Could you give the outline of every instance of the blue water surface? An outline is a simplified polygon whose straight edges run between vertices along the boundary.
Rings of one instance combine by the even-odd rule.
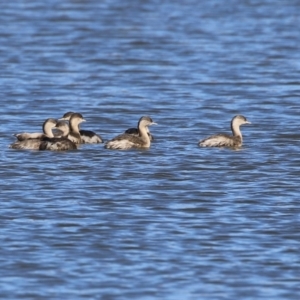
[[[123,1],[117,0],[95,1],[26,1],[18,1],[0,3],[1,120],[0,185],[1,206],[0,215],[0,299],[226,299],[247,299],[298,300],[300,295],[300,210],[299,206],[300,86],[300,5],[299,1],[262,0],[196,1]],[[94,130],[106,141],[136,125],[141,116],[149,114],[158,125],[149,128],[155,139],[148,150],[113,151],[104,149],[103,144],[84,144],[76,151],[63,152],[37,151],[19,151],[7,147],[16,140],[13,134],[21,132],[40,132],[45,118],[59,118],[67,111],[81,112],[86,120],[81,128]],[[230,133],[230,121],[237,113],[245,116],[253,123],[242,127],[244,143],[240,150],[198,148],[198,140],[219,132]]]

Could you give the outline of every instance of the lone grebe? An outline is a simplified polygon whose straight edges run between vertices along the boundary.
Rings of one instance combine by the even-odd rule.
[[[81,136],[82,143],[103,143],[101,136],[92,131],[86,130],[79,130],[79,132]],[[63,115],[63,117],[59,120],[70,120],[71,116],[75,113],[73,112],[68,112]]]
[[[243,142],[241,130],[240,132],[240,126],[244,124],[251,124],[245,117],[241,115],[238,115],[234,117],[233,118],[231,122],[231,128],[233,135],[234,136],[231,136],[227,134],[217,134],[200,141],[199,144],[200,147],[229,147],[236,148],[241,147]]]
[[[115,149],[124,150],[132,148],[149,148],[151,144],[150,138],[149,138],[148,134],[147,127],[155,124],[151,118],[147,116],[142,116],[144,117],[141,117],[138,123],[138,128],[139,132],[137,136],[131,134],[125,133],[118,136],[109,141],[105,144],[105,148],[110,149]]]
[[[39,150],[64,151],[67,150],[75,150],[77,149],[77,145],[67,138],[68,135],[70,130],[69,125],[64,121],[58,121],[55,127],[63,134],[60,138],[55,137],[53,138],[44,138],[40,145]]]
[[[49,118],[43,124],[43,133],[27,134],[28,133],[17,134],[16,136],[18,140],[9,146],[9,148],[18,149],[25,149],[38,150],[42,141],[47,138],[53,138],[54,136],[52,130],[55,126],[57,122],[55,119]],[[20,137],[23,135],[23,138]],[[27,139],[24,138],[27,136]]]
[[[70,131],[67,137],[70,140],[76,144],[81,144],[83,143],[79,130],[79,124],[85,121],[85,120],[81,114],[79,113],[73,113],[70,118],[69,123]]]

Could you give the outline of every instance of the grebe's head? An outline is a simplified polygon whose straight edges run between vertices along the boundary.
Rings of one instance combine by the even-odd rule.
[[[43,128],[48,127],[48,128],[52,128],[56,126],[57,122],[58,121],[52,118],[48,118],[48,120],[47,118],[43,124]]]
[[[63,135],[66,136],[68,135],[70,130],[69,131],[69,127],[68,123],[67,123],[64,121],[58,121],[55,127],[56,128],[61,131],[62,131]]]
[[[245,124],[251,124],[251,122],[250,122],[246,119],[247,118],[241,115],[235,115],[237,116],[233,117],[232,122],[231,121],[232,126],[239,126]]]
[[[64,114],[62,118],[58,119],[61,120],[70,120],[71,116],[75,113],[73,112],[68,112]]]
[[[157,123],[153,122],[152,118],[151,118],[148,116],[145,116],[141,117],[138,123],[139,128],[141,126],[146,127],[152,125],[157,125]]]
[[[82,114],[78,113],[73,113],[70,118],[70,123],[75,123],[79,124],[86,121],[83,117]]]

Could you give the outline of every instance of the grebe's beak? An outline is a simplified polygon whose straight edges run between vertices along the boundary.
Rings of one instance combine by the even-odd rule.
[[[86,122],[86,120],[84,119],[82,119],[82,122]]]
[[[149,125],[159,125],[157,123],[153,122]]]
[[[245,124],[251,124],[251,122],[250,121],[246,121]]]

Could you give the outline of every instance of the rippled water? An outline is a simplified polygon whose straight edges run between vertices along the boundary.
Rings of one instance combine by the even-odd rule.
[[[2,109],[0,186],[2,203],[1,207],[0,292],[1,299],[267,299],[300,299],[300,258],[299,159],[300,31],[300,2],[296,1],[219,1],[119,1],[19,1],[0,3],[1,105]],[[82,145],[78,151],[61,153],[11,150],[7,146],[14,141],[13,132],[40,132],[43,121],[49,117],[59,118],[69,110],[81,112],[87,121],[82,127],[94,130],[107,140],[135,125],[142,115],[150,115],[159,125],[150,127],[155,140],[147,151],[109,151],[99,145]],[[230,132],[230,119],[237,114],[244,114],[253,124],[243,126],[244,146],[238,151],[223,149],[204,149],[197,146],[199,140],[213,133]]]

